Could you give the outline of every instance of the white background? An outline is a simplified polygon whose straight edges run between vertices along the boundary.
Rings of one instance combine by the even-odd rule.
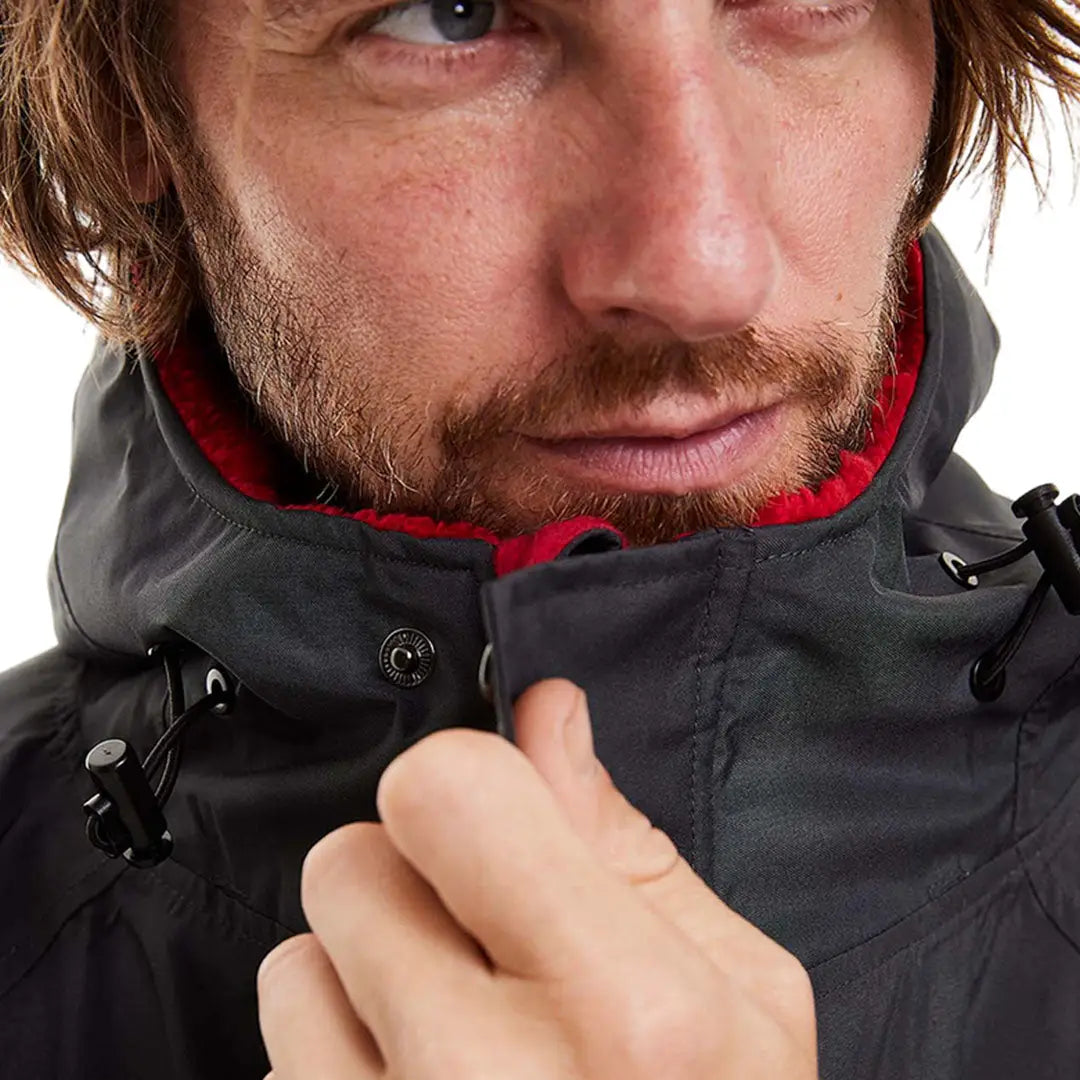
[[[982,410],[961,437],[958,448],[1000,492],[1014,497],[1038,483],[1053,482],[1065,490],[1080,490],[1080,454],[1077,449],[1080,408],[1080,351],[1077,313],[1080,306],[1080,198],[1076,197],[1063,122],[1051,111],[1053,159],[1056,169],[1049,205],[1040,212],[1032,183],[1021,173],[1014,174],[988,276],[986,247],[981,244],[990,203],[987,191],[970,185],[951,191],[936,220],[974,284],[978,286],[1003,336],[994,388]],[[0,260],[0,671],[55,644],[45,578],[68,475],[72,395],[93,344],[93,334],[80,317]]]

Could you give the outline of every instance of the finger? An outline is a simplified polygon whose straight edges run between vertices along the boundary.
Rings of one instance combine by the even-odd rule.
[[[626,884],[601,865],[573,829],[544,781],[518,748],[499,736],[468,729],[449,729],[428,736],[397,757],[384,772],[376,795],[380,816],[393,844],[432,886],[456,921],[478,940],[499,969],[526,977],[559,979],[578,974],[581,965],[614,953],[639,955],[648,940],[657,948],[658,920],[637,901]]]
[[[585,692],[566,679],[547,679],[534,684],[516,700],[514,722],[516,743],[554,793],[559,806],[567,814],[575,830],[609,867],[629,879],[634,875],[658,876],[667,869],[677,853],[661,833],[652,853],[656,866],[642,870],[642,850],[652,824],[641,814],[622,815],[621,819],[611,820],[610,777],[594,753]],[[564,734],[568,722],[577,726],[569,733],[575,745],[568,747]]]
[[[312,933],[289,938],[268,954],[261,964],[257,975],[259,1023],[273,1070],[267,1080],[302,1080],[316,1076],[323,1080],[372,1080],[383,1075],[383,1059],[371,1034],[355,1013],[323,948]]]
[[[584,692],[567,680],[553,679],[535,683],[516,701],[514,726],[517,743],[553,792],[562,810],[593,852],[610,869],[632,885],[651,907],[679,928],[720,967],[733,974],[753,973],[763,961],[783,952],[777,944],[724,904],[678,853],[674,843],[619,793],[606,769],[595,757],[587,702]],[[564,735],[563,720],[569,713],[569,726]]]
[[[302,903],[308,921],[330,958],[352,1007],[370,1028],[385,1057],[403,1075],[431,1075],[419,1057],[437,1045],[470,1037],[462,1028],[477,1019],[491,1019],[498,1011],[492,984],[490,963],[477,942],[458,925],[429,885],[398,852],[381,824],[360,823],[340,828],[319,842],[306,857],[302,878]]]

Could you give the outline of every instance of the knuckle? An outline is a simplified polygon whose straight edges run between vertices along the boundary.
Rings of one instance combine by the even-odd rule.
[[[609,834],[610,866],[631,884],[645,889],[662,891],[679,883],[676,872],[683,860],[669,835],[654,824],[636,807],[631,807],[620,823]]]
[[[640,1075],[644,1077],[690,1075],[707,1051],[710,1030],[715,1027],[706,1001],[686,986],[665,980],[655,980],[652,985],[642,985],[623,1002],[621,1022],[618,1026],[622,1043],[634,1076]]]
[[[813,986],[808,972],[796,957],[774,944],[773,952],[758,974],[757,982],[758,990],[757,995],[763,1006],[777,1019],[794,1032],[812,1031],[816,1024],[816,1010]]]
[[[257,971],[256,981],[258,996],[263,999],[276,993],[283,984],[289,982],[291,974],[298,968],[308,967],[319,961],[322,949],[314,934],[307,933],[294,936],[280,943],[264,957]]]
[[[778,993],[789,1006],[813,1006],[813,989],[809,974],[803,966],[792,954],[782,951],[782,955],[777,958],[773,978]]]
[[[815,997],[811,980],[807,971],[798,961],[792,958],[793,962],[789,964],[782,983],[785,1003],[790,1020],[798,1029],[814,1029],[816,1022],[816,1012]]]

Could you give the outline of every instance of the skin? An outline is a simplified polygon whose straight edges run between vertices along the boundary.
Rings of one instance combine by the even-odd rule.
[[[373,10],[362,0],[326,0],[305,19],[267,26],[256,0],[183,0],[171,65],[191,115],[191,134],[171,173],[138,184],[149,192],[173,182],[188,212],[205,295],[229,363],[266,422],[339,502],[465,519],[506,534],[573,513],[600,513],[643,544],[724,522],[747,521],[770,495],[827,476],[843,446],[857,446],[888,357],[907,207],[923,155],[934,84],[934,41],[928,0],[883,0],[809,8],[782,0],[526,0],[505,28],[473,46],[428,46],[346,32]],[[492,735],[458,729],[430,735],[392,763],[378,788],[381,823],[346,826],[313,848],[303,871],[304,906],[313,931],[274,950],[259,973],[261,1022],[276,1076],[585,1079],[815,1076],[813,1000],[799,964],[722,904],[589,762],[585,702],[569,683],[533,686],[518,704],[519,749]],[[714,489],[628,491],[553,460],[529,438],[599,429],[614,416],[680,417],[706,406],[749,409],[778,400],[778,424],[767,444]],[[570,710],[577,716],[577,758],[561,749],[560,720]]]
[[[724,6],[709,0],[534,0],[504,12],[509,25],[469,45],[419,45],[356,30],[375,11],[369,0],[324,0],[306,17],[268,25],[255,0],[185,0],[172,63],[193,129],[172,176],[189,215],[206,297],[231,364],[267,422],[341,504],[464,520],[510,535],[580,512],[605,516],[640,544],[749,518],[768,497],[829,475],[841,449],[861,446],[870,406],[889,358],[896,251],[908,246],[903,212],[922,158],[930,112],[934,51],[928,0],[891,0],[808,10],[767,0]],[[679,418],[704,408],[746,410],[779,400],[782,407],[773,439],[712,490],[622,491],[603,477],[562,466],[521,435],[556,436],[601,429],[616,417]]]
[[[456,729],[433,734],[400,755],[385,771],[377,792],[381,824],[359,823],[334,832],[312,849],[305,863],[301,896],[312,933],[287,940],[267,956],[258,975],[261,1024],[276,1080],[397,1078],[413,1080],[521,1078],[525,1080],[682,1080],[812,1080],[817,1075],[814,1007],[809,978],[794,958],[723,904],[680,857],[671,841],[620,795],[593,753],[585,695],[566,680],[546,680],[527,690],[515,708],[521,749],[492,734]]]

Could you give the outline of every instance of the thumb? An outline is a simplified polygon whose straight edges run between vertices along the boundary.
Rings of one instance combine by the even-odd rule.
[[[655,911],[678,928],[723,969],[755,960],[760,949],[771,952],[780,948],[752,925],[726,906],[680,855],[671,839],[625,798],[595,754],[585,691],[566,679],[547,679],[533,685],[516,700],[514,724],[518,746],[547,783],[573,827],[602,864],[628,882]]]
[[[659,878],[670,871],[678,856],[670,839],[657,829],[615,787],[608,772],[595,755],[587,698],[583,690],[566,679],[549,679],[534,684],[518,698],[515,708],[515,731],[518,746],[547,783],[574,828],[590,848],[612,870],[631,880]]]
[[[712,907],[720,902],[679,855],[674,843],[616,788],[607,770],[595,756],[588,705],[584,691],[565,679],[549,679],[534,684],[516,702],[515,723],[518,745],[549,786],[576,831],[605,866],[645,892],[670,917],[677,915],[689,893],[700,896],[703,889]]]

